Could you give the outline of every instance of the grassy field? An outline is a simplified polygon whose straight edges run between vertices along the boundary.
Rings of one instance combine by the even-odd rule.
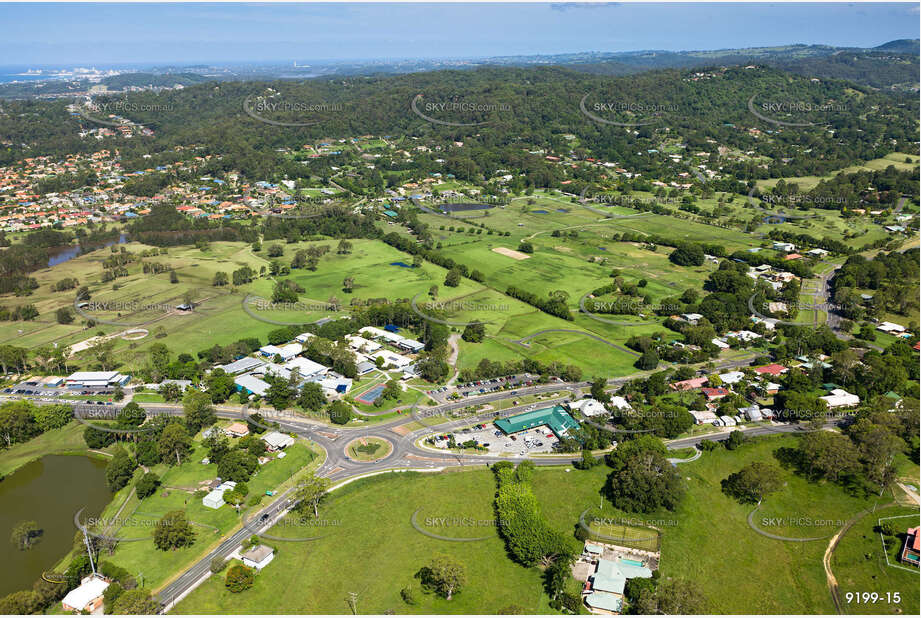
[[[919,525],[918,508],[891,507],[868,514],[853,526],[841,539],[832,557],[831,566],[839,584],[840,596],[846,613],[859,614],[897,613],[907,615],[917,615],[919,611],[919,570],[898,561],[906,528]],[[879,533],[874,530],[880,520],[889,522],[897,533],[888,551],[888,564]],[[845,594],[850,593],[878,593],[882,600],[876,603],[858,603],[854,597],[848,603]],[[886,593],[900,592],[900,603],[892,602],[892,597],[886,598]]]
[[[492,613],[512,602],[535,614],[547,611],[538,570],[521,568],[507,559],[501,542],[489,528],[439,525],[439,518],[493,519],[494,480],[488,470],[478,469],[430,475],[392,475],[360,481],[334,493],[321,511],[321,518],[341,525],[329,537],[306,543],[272,542],[280,550],[277,559],[259,576],[253,589],[237,596],[226,591],[220,578],[213,577],[177,607],[176,613],[320,612],[345,613],[347,592],[360,592],[359,611],[370,613]],[[661,533],[662,576],[693,579],[708,599],[714,613],[829,613],[834,612],[821,561],[828,541],[796,543],[771,540],[752,531],[746,519],[753,506],[740,504],[721,493],[720,481],[752,460],[770,461],[776,448],[793,446],[798,438],[782,436],[756,441],[733,451],[719,449],[679,468],[688,485],[688,494],[677,510],[641,514],[618,511],[599,495],[609,469],[602,465],[585,472],[563,467],[540,468],[534,472],[533,488],[546,518],[561,532],[573,533],[582,512],[588,521],[601,516],[601,523],[636,536],[653,527]],[[800,537],[816,535],[816,526],[804,527],[802,520],[846,520],[873,504],[874,500],[851,497],[836,485],[810,483],[786,470],[783,489],[769,497],[762,508],[767,517],[800,522],[773,530]],[[400,600],[399,590],[413,581],[412,575],[432,554],[445,552],[464,562],[467,568],[469,587],[450,602],[424,595],[419,605],[407,606]],[[415,530],[409,520],[419,508],[415,521],[424,531],[455,538],[488,537],[481,541],[462,543],[437,540]],[[295,537],[306,535],[295,524],[275,527],[273,535]],[[328,563],[342,566],[333,573],[329,572]],[[340,575],[361,572],[360,578]]]

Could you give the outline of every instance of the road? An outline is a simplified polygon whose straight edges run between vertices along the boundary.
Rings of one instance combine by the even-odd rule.
[[[525,458],[487,455],[464,455],[439,452],[416,445],[420,439],[432,433],[451,431],[480,422],[492,421],[497,415],[495,408],[454,420],[429,424],[425,419],[441,417],[454,411],[472,406],[486,405],[503,400],[556,392],[561,395],[540,401],[540,405],[553,405],[581,396],[589,381],[574,382],[553,382],[516,387],[514,396],[507,390],[464,398],[410,411],[394,419],[364,426],[343,427],[312,420],[290,412],[262,409],[258,412],[268,421],[277,422],[282,430],[292,432],[313,442],[325,452],[325,459],[316,473],[335,483],[370,474],[404,470],[438,470],[449,467],[466,466],[482,466],[504,460],[519,461]],[[270,504],[254,513],[244,526],[224,539],[218,546],[160,590],[158,596],[164,608],[170,608],[175,601],[198,585],[209,574],[212,558],[225,558],[239,548],[246,538],[263,533],[292,506],[291,489],[276,497]],[[351,459],[346,452],[347,443],[362,437],[377,437],[392,444],[392,451],[385,457],[375,462],[361,462]],[[122,406],[102,406],[70,401],[58,400],[73,405],[76,415],[84,419],[91,419],[93,415],[103,413],[113,417]],[[151,403],[142,406],[149,415],[183,415],[181,404]],[[249,411],[241,406],[219,405],[215,407],[217,416],[224,419],[246,419]],[[536,465],[545,466],[565,464],[574,460],[574,454],[542,455],[531,459]],[[608,380],[610,390],[628,381],[645,376],[649,371]],[[716,366],[714,371],[749,365],[750,358],[726,361]],[[536,404],[529,402],[498,411],[498,416],[509,416],[523,411]],[[681,448],[695,444],[707,436],[700,436],[670,443],[668,448]],[[750,430],[750,435],[788,431],[793,428],[773,427]],[[422,426],[408,433],[393,430],[414,421]]]

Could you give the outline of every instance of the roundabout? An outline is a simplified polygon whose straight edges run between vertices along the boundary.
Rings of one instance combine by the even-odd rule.
[[[394,451],[393,444],[388,440],[384,438],[372,435],[357,438],[351,441],[345,446],[344,451],[345,456],[353,461],[361,463],[376,463],[386,459],[392,455]]]

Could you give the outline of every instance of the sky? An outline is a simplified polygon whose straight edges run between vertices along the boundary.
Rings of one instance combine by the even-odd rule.
[[[919,3],[680,3],[672,4],[616,3],[486,4],[378,4],[228,4],[208,3],[186,4],[24,4],[0,3],[0,65],[120,66],[135,63],[193,64],[206,63],[294,62],[420,58],[470,58],[507,55],[555,54],[586,51],[691,50],[768,46],[799,43],[871,47],[899,38],[919,38]]]

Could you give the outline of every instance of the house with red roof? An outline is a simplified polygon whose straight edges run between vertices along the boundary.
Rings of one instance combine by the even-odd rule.
[[[919,556],[921,556],[921,534],[921,527],[914,527],[907,530],[905,542],[900,556],[900,560],[915,566],[919,566]]]
[[[754,371],[760,375],[770,375],[776,377],[788,371],[788,368],[778,364],[771,364],[764,366],[755,368]]]
[[[719,387],[715,388],[702,388],[701,391],[706,397],[708,401],[712,401],[717,400],[729,395],[729,391],[723,387]]]
[[[695,378],[672,383],[669,385],[673,390],[682,391],[692,390],[701,387],[708,382],[708,378],[705,376]]]

